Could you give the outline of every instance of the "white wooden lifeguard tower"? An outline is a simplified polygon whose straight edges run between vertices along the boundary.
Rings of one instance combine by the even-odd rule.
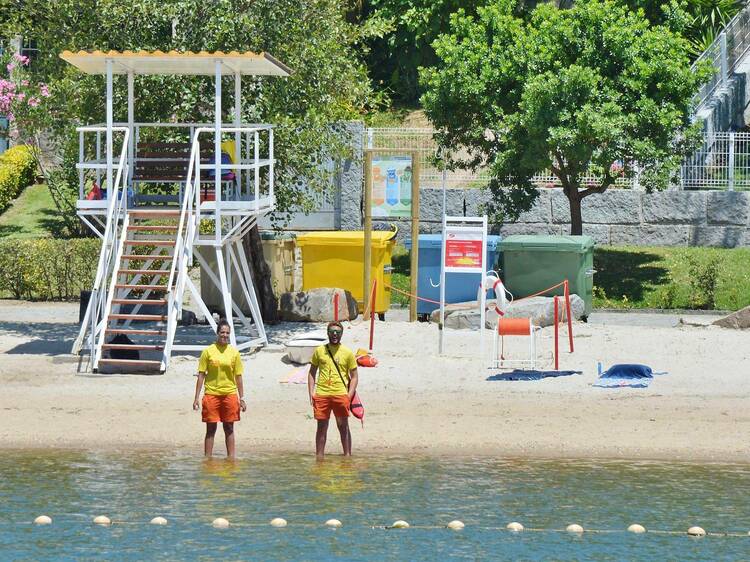
[[[102,248],[87,310],[72,352],[90,351],[90,370],[166,371],[173,350],[198,351],[214,339],[206,326],[203,334],[184,334],[188,342],[176,339],[186,289],[215,332],[216,323],[187,272],[195,258],[223,294],[223,315],[232,324],[231,343],[241,350],[268,343],[248,262],[240,241],[262,215],[274,209],[274,141],[272,125],[242,124],[241,76],[246,75],[289,76],[290,69],[268,54],[228,52],[65,52],[59,56],[85,73],[106,75],[106,123],[79,127],[79,188],[78,215],[102,240]],[[135,120],[135,77],[139,75],[214,75],[214,123],[140,123]],[[127,75],[127,123],[113,120],[113,75]],[[234,118],[231,124],[222,123],[222,76],[234,76]],[[247,317],[232,298],[233,272],[252,313]],[[104,190],[105,198],[90,199],[91,175]]]

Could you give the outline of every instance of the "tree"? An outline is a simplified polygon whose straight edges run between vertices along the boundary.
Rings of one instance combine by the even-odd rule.
[[[372,79],[377,87],[391,90],[393,98],[402,103],[412,104],[417,102],[421,91],[418,79],[418,67],[431,66],[437,62],[432,43],[438,35],[449,31],[450,15],[460,8],[471,14],[476,13],[476,7],[485,4],[487,0],[370,0],[363,3],[363,14],[371,20],[378,19],[387,23],[388,27],[383,29],[383,33],[369,42],[370,47],[367,57]]]
[[[354,49],[362,39],[360,29],[346,21],[343,0],[215,0],[208,2],[197,0],[123,2],[118,0],[23,0],[0,21],[0,37],[19,33],[36,40],[39,54],[32,68],[50,84],[53,127],[64,153],[69,187],[77,193],[75,163],[77,152],[76,125],[100,122],[104,119],[104,77],[84,75],[59,59],[60,51],[82,49],[216,51],[268,51],[294,70],[289,78],[262,77],[243,80],[243,122],[266,122],[276,125],[275,136],[277,218],[281,219],[291,211],[310,211],[330,189],[329,173],[319,163],[350,155],[350,146],[336,130],[335,123],[359,117],[369,102],[371,92],[366,72]],[[213,119],[213,83],[210,77],[137,76],[136,121],[202,122]],[[267,311],[273,310],[269,275],[260,268],[253,272]],[[126,114],[125,77],[116,77],[115,120],[124,120]],[[233,89],[224,87],[224,106],[229,114]],[[256,228],[250,233],[256,240],[245,247],[260,247]]]
[[[607,0],[580,0],[568,11],[546,4],[536,7],[525,21],[514,16],[511,0],[499,0],[479,10],[476,18],[459,12],[451,19],[451,33],[439,36],[434,45],[440,61],[436,68],[424,70],[422,77],[428,90],[421,99],[427,114],[438,130],[437,139],[442,146],[464,148],[448,163],[453,167],[488,168],[493,178],[489,186],[493,199],[488,209],[496,218],[513,220],[532,205],[539,192],[531,182],[531,176],[548,168],[559,180],[570,204],[571,234],[582,234],[581,201],[586,197],[606,191],[620,175],[631,177],[640,167],[640,181],[648,189],[665,189],[680,158],[694,143],[698,128],[690,123],[692,97],[708,71],[691,72],[687,41],[667,26],[650,26],[642,14]],[[593,173],[598,179],[594,184],[583,184],[585,173]]]

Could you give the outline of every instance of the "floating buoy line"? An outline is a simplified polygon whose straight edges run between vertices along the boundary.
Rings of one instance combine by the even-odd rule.
[[[397,520],[389,525],[358,525],[377,530],[429,530],[446,529],[454,531],[461,531],[468,527],[486,531],[503,531],[513,533],[535,532],[540,533],[566,533],[571,535],[582,536],[586,534],[613,534],[620,533],[666,535],[684,535],[695,538],[710,537],[737,537],[750,538],[750,532],[725,532],[707,531],[699,526],[692,526],[686,530],[665,530],[647,529],[636,522],[624,529],[607,529],[585,528],[580,524],[572,523],[563,528],[532,528],[515,521],[509,523],[505,526],[467,525],[459,520],[454,520],[442,525],[414,525],[404,520]],[[53,525],[57,522],[68,523],[83,523],[106,527],[114,525],[145,525],[164,526],[171,523],[166,517],[156,516],[148,520],[138,521],[114,520],[105,515],[99,515],[89,520],[77,519],[55,519],[43,513],[30,522],[24,521],[15,522],[19,524],[31,524],[37,526],[46,526]],[[320,523],[294,522],[290,525],[286,518],[276,517],[264,523],[240,522],[231,522],[228,518],[218,517],[205,523],[217,529],[227,529],[233,527],[267,527],[284,528],[288,526],[309,528],[322,527],[336,530],[345,526],[341,520],[333,518]],[[4,521],[6,524],[14,522]]]

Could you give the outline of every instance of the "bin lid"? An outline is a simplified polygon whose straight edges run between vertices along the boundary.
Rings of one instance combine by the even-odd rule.
[[[328,231],[326,232],[317,232],[298,235],[296,240],[297,246],[358,246],[362,247],[364,244],[364,231]],[[372,231],[372,246],[381,248],[393,243],[396,235],[395,231]]]
[[[567,235],[563,236],[547,235],[512,235],[503,239],[500,245],[503,252],[512,251],[532,251],[585,253],[594,247],[594,240],[589,236],[579,236]]]
[[[419,249],[440,249],[442,246],[442,234],[419,234]],[[488,250],[495,251],[502,238],[500,235],[487,235],[487,242]],[[411,239],[407,239],[404,244],[407,249],[411,249]]]

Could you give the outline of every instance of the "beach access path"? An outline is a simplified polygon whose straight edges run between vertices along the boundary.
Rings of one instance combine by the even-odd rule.
[[[360,368],[360,391],[367,410],[364,429],[352,418],[354,452],[369,453],[520,457],[607,458],[750,462],[750,333],[700,325],[644,326],[575,323],[576,352],[562,354],[560,367],[583,373],[530,381],[486,380],[492,374],[479,358],[478,332],[446,331],[446,355],[438,356],[438,333],[436,325],[389,320],[376,323],[375,354],[380,363],[376,368]],[[0,448],[161,449],[201,450],[203,429],[199,413],[191,410],[195,381],[196,357],[176,356],[166,375],[95,375],[77,372],[79,359],[68,353],[78,328],[78,303],[32,303],[0,300]],[[314,426],[305,384],[282,384],[294,367],[285,362],[280,340],[314,326],[285,324],[269,330],[274,345],[257,353],[243,355],[248,410],[236,429],[238,453],[313,451]],[[593,387],[599,360],[606,367],[616,363],[645,363],[657,371],[668,371],[645,389],[605,389]],[[343,342],[353,348],[367,346],[367,323],[346,327]],[[541,333],[545,368],[551,368],[552,328]],[[333,423],[329,435],[329,452],[341,451]],[[521,349],[508,338],[509,355]],[[491,348],[491,332],[486,331],[486,348]]]

